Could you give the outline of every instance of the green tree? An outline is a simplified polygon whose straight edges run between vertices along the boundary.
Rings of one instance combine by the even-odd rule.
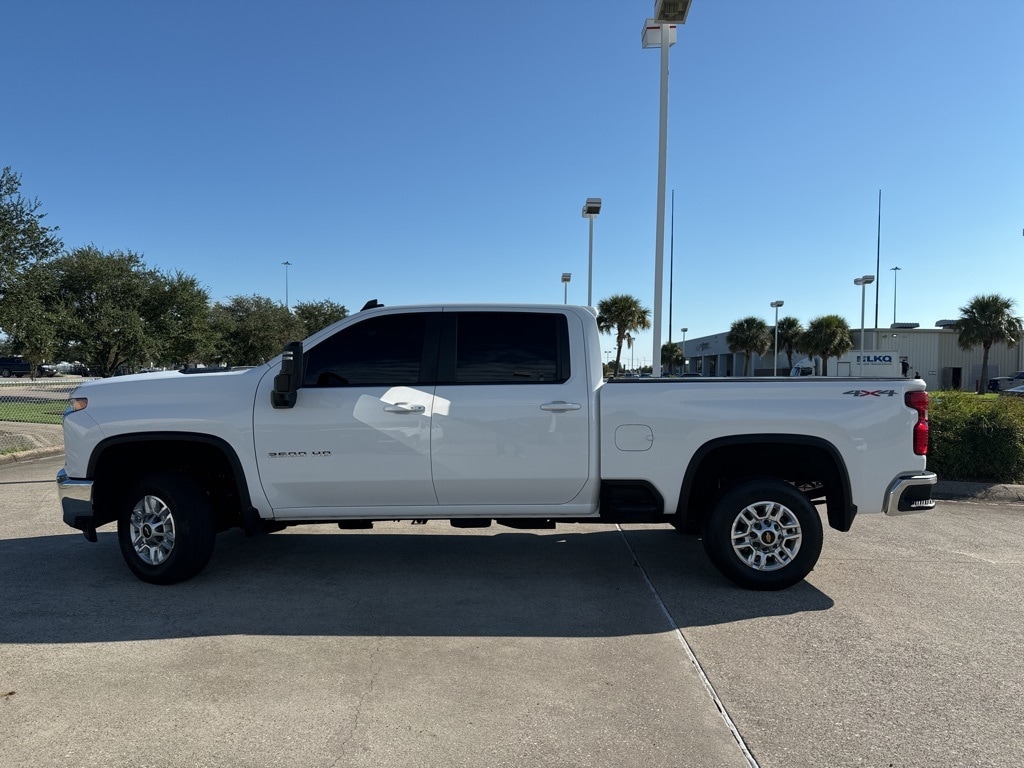
[[[213,353],[214,345],[209,323],[209,293],[194,276],[177,271],[172,274],[153,274],[154,285],[151,286],[152,302],[146,309],[150,334],[153,340],[153,362],[163,366],[187,365],[208,361]]]
[[[23,268],[9,288],[3,303],[7,304],[5,328],[10,349],[16,354],[22,355],[30,361],[32,371],[40,363],[53,360],[66,345],[63,332],[64,316],[62,307],[57,299],[58,287],[53,280],[49,262],[37,261]]]
[[[991,348],[994,343],[1005,343],[1011,347],[1021,342],[1022,334],[1022,318],[1013,314],[1015,303],[1013,299],[996,294],[985,294],[974,296],[968,304],[960,308],[961,317],[957,321],[954,327],[959,332],[958,345],[962,350],[967,351],[981,344],[983,350],[981,381],[982,390],[986,389],[989,376],[989,357]]]
[[[834,314],[821,316],[810,321],[807,328],[800,337],[797,348],[801,351],[811,356],[816,355],[822,357],[822,375],[827,375],[828,358],[842,356],[853,348],[849,325],[844,318]]]
[[[667,367],[669,373],[673,373],[676,366],[682,363],[684,359],[683,351],[678,343],[671,342],[667,342],[662,345],[661,356],[662,365]]]
[[[802,325],[797,318],[790,316],[782,317],[778,322],[778,340],[779,348],[786,352],[788,364],[788,369],[792,369],[794,362],[793,360],[794,354],[798,349],[799,340],[804,330]]]
[[[20,192],[21,177],[5,166],[0,173],[0,327],[9,332],[18,311],[18,304],[10,296],[23,270],[33,263],[53,258],[63,249],[63,243],[56,233],[59,228],[45,226],[42,222],[46,214],[38,212],[42,204],[37,200],[24,197]],[[19,298],[25,300],[30,294],[23,290]]]
[[[617,294],[600,301],[598,305],[598,326],[602,333],[614,333],[616,337],[616,347],[615,370],[620,372],[620,366],[622,347],[629,337],[630,347],[632,343],[632,334],[637,331],[649,329],[651,325],[650,318],[650,309],[643,307],[638,299],[629,295]]]
[[[731,352],[744,352],[744,364],[743,375],[747,376],[749,372],[749,364],[753,354],[763,355],[771,348],[773,341],[765,321],[754,316],[750,316],[733,322],[726,339],[728,347]]]
[[[345,306],[336,303],[330,300],[323,300],[314,302],[302,302],[295,304],[294,313],[304,325],[306,337],[348,316],[349,313]]]
[[[36,264],[31,271],[40,273],[33,278],[49,282],[51,288],[45,295],[53,325],[66,353],[84,361],[104,375],[111,375],[121,369],[133,369],[150,362],[183,362],[196,358],[202,349],[200,337],[205,327],[207,295],[194,278],[180,273],[168,275],[147,267],[139,254],[119,250],[105,253],[92,246],[76,249],[48,262]]]
[[[259,365],[280,354],[287,342],[304,338],[305,327],[300,319],[279,303],[262,296],[232,296],[226,304],[218,302],[210,309],[210,324],[214,338],[214,359],[229,365]]]

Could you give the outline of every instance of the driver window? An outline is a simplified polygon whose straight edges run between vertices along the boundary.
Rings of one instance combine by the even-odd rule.
[[[427,312],[377,316],[346,327],[307,352],[303,387],[383,386],[412,385],[420,383],[420,372],[426,329]]]

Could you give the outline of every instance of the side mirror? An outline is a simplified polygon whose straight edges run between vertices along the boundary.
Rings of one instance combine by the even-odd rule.
[[[301,341],[287,343],[283,353],[280,372],[275,377],[271,401],[274,408],[293,408],[297,400],[297,391],[300,386],[302,378],[303,346]]]

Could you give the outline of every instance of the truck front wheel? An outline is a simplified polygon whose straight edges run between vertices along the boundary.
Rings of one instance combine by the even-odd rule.
[[[705,522],[703,537],[704,548],[713,563],[723,575],[742,587],[757,590],[779,590],[798,583],[813,569],[820,555],[823,538],[821,519],[816,509],[799,490],[783,482],[772,480],[757,480],[744,483],[726,492],[718,501]]]
[[[118,536],[121,552],[130,570],[141,580],[155,584],[172,584],[189,579],[203,570],[212,555],[216,533],[213,509],[207,493],[195,479],[186,474],[173,472],[154,472],[142,477],[122,504],[118,518]]]

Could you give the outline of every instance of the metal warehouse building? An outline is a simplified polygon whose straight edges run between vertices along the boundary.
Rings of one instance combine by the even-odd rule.
[[[901,361],[908,362],[908,376],[920,375],[930,390],[942,389],[984,390],[988,383],[980,381],[983,350],[980,345],[968,351],[961,350],[958,345],[959,334],[952,328],[953,320],[940,320],[931,328],[921,328],[915,323],[898,323],[888,329],[865,329],[863,350],[895,350]],[[687,363],[686,370],[708,376],[743,376],[743,353],[733,353],[728,350],[727,332],[686,340],[683,350]],[[1010,376],[1024,368],[1024,345],[1009,347],[1005,344],[993,344],[989,358],[989,377]],[[764,356],[753,355],[749,369],[752,376],[773,376],[773,358],[770,352]],[[781,348],[776,363],[779,375],[788,375],[790,367],[788,358]],[[861,349],[861,330],[851,329],[854,352]],[[840,368],[832,357],[828,365],[831,376]],[[795,352],[793,363],[804,355]]]

